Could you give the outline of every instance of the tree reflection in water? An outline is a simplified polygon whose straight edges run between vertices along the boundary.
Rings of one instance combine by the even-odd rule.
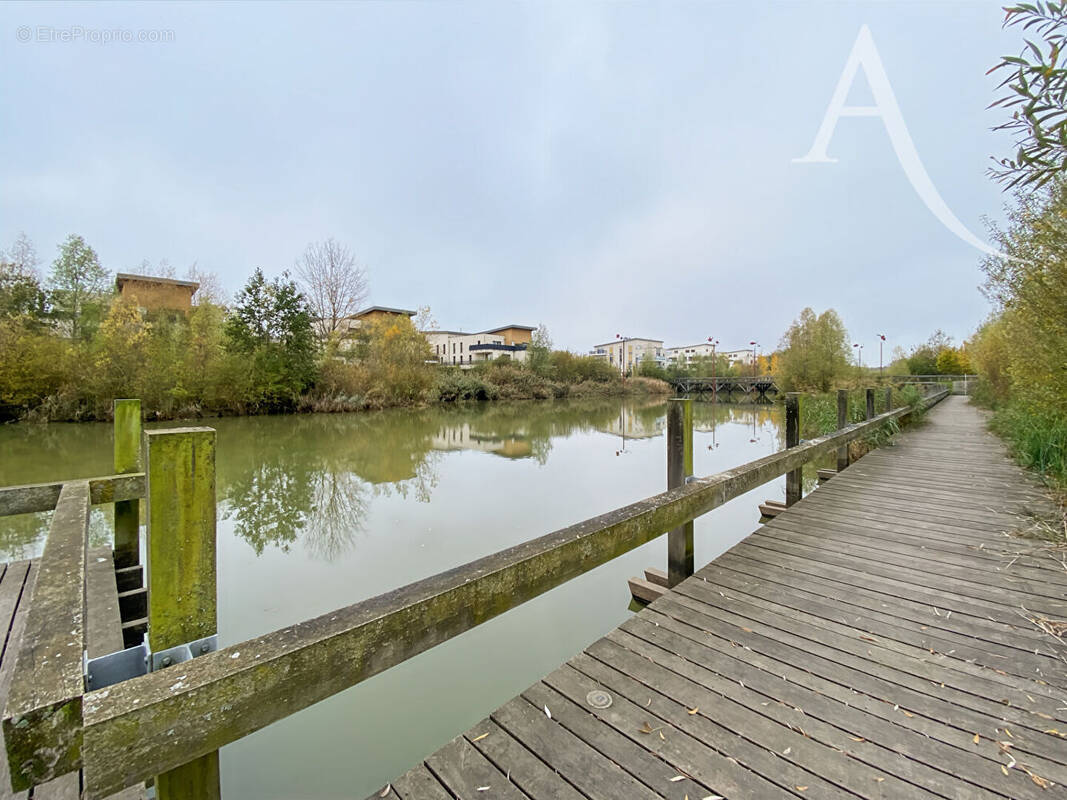
[[[471,404],[353,414],[272,416],[199,420],[218,430],[217,487],[221,518],[233,521],[233,530],[259,555],[270,547],[286,553],[299,544],[314,558],[332,561],[352,551],[366,531],[370,509],[377,498],[400,497],[430,503],[449,451],[476,451],[498,458],[547,464],[555,439],[595,431],[631,438],[661,437],[666,413],[665,398],[641,400],[607,400]],[[0,433],[0,446],[15,457],[0,465],[0,476],[9,484],[105,474],[111,470],[111,427],[106,424],[35,426],[6,426]],[[38,555],[50,520],[48,513],[0,519],[0,546],[9,559]],[[773,424],[774,408],[694,404],[695,428],[712,431],[717,423],[746,421],[758,430]],[[104,544],[111,535],[111,507],[93,510],[92,541]]]

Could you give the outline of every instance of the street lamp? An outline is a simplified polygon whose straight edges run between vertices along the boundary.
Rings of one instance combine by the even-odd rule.
[[[857,358],[858,366],[862,369],[862,350],[865,345],[854,343],[852,347],[857,348]]]
[[[886,340],[886,336],[883,334],[878,334],[879,338],[879,366],[880,376],[884,375],[883,356],[883,345]]]
[[[625,349],[625,344],[628,339],[629,338],[617,333],[615,337],[619,340],[620,346],[620,372],[625,378],[625,365],[624,361]]]
[[[716,374],[717,360],[716,349],[718,342],[720,341],[709,336],[707,340],[712,346],[712,360],[713,402],[717,402],[717,389]]]
[[[753,374],[753,378],[757,377],[756,376],[757,362],[757,356],[756,349],[758,346],[758,342],[754,341],[750,341],[750,345],[753,349],[753,360],[752,364]]]

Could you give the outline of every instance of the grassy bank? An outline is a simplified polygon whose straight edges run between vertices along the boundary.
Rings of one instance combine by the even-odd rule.
[[[801,428],[801,439],[811,439],[832,433],[838,429],[837,418],[837,396],[835,392],[802,395],[800,404]],[[851,458],[858,458],[871,450],[886,445],[901,428],[897,420],[892,420],[873,433],[849,444]],[[905,386],[893,391],[893,407],[907,406],[912,409],[910,424],[921,421],[925,412],[922,405],[923,395],[916,386]],[[866,418],[866,388],[850,388],[848,396],[848,424],[863,422]],[[885,387],[875,390],[875,415],[888,411],[885,402]]]
[[[1067,411],[1059,413],[1046,407],[1027,407],[1021,404],[1011,404],[995,409],[991,421],[991,429],[1006,440],[1013,455],[1021,465],[1038,473],[1049,483],[1060,490],[1067,490]]]

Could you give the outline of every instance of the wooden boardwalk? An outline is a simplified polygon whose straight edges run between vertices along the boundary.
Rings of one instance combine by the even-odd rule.
[[[1034,799],[1067,796],[1067,647],[1060,637],[1067,614],[1067,550],[1017,535],[1054,510],[1033,479],[1007,460],[1002,443],[985,431],[982,416],[962,398],[950,398],[931,410],[924,428],[900,436],[896,446],[871,453],[411,770],[372,797],[490,800],[671,799],[875,798]],[[594,692],[611,699],[608,708],[593,707]]]

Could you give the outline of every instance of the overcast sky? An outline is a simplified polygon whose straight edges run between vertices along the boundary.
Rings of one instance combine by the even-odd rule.
[[[232,293],[258,265],[270,276],[289,268],[308,242],[332,236],[350,246],[369,270],[372,303],[410,308],[428,304],[443,328],[479,330],[506,323],[547,324],[556,345],[582,351],[619,333],[686,345],[715,335],[727,349],[756,340],[769,350],[804,306],[835,309],[877,362],[877,333],[909,347],[940,326],[959,341],[989,313],[979,290],[981,253],[952,234],[927,210],[898,163],[880,117],[842,118],[828,150],[837,164],[793,163],[808,152],[861,26],[868,25],[917,151],[945,202],[965,225],[985,240],[984,218],[1001,219],[1006,196],[987,176],[990,154],[1007,154],[1003,135],[989,132],[1002,116],[987,109],[997,80],[984,74],[1000,55],[1019,50],[1019,33],[1002,30],[999,2],[824,3],[650,3],[521,3],[402,2],[353,4],[3,5],[0,13],[0,245],[26,231],[48,266],[68,232],[84,235],[110,271],[136,270],[144,259],[216,271]],[[849,102],[872,101],[861,72]],[[96,41],[109,35],[170,39],[159,42]]]

